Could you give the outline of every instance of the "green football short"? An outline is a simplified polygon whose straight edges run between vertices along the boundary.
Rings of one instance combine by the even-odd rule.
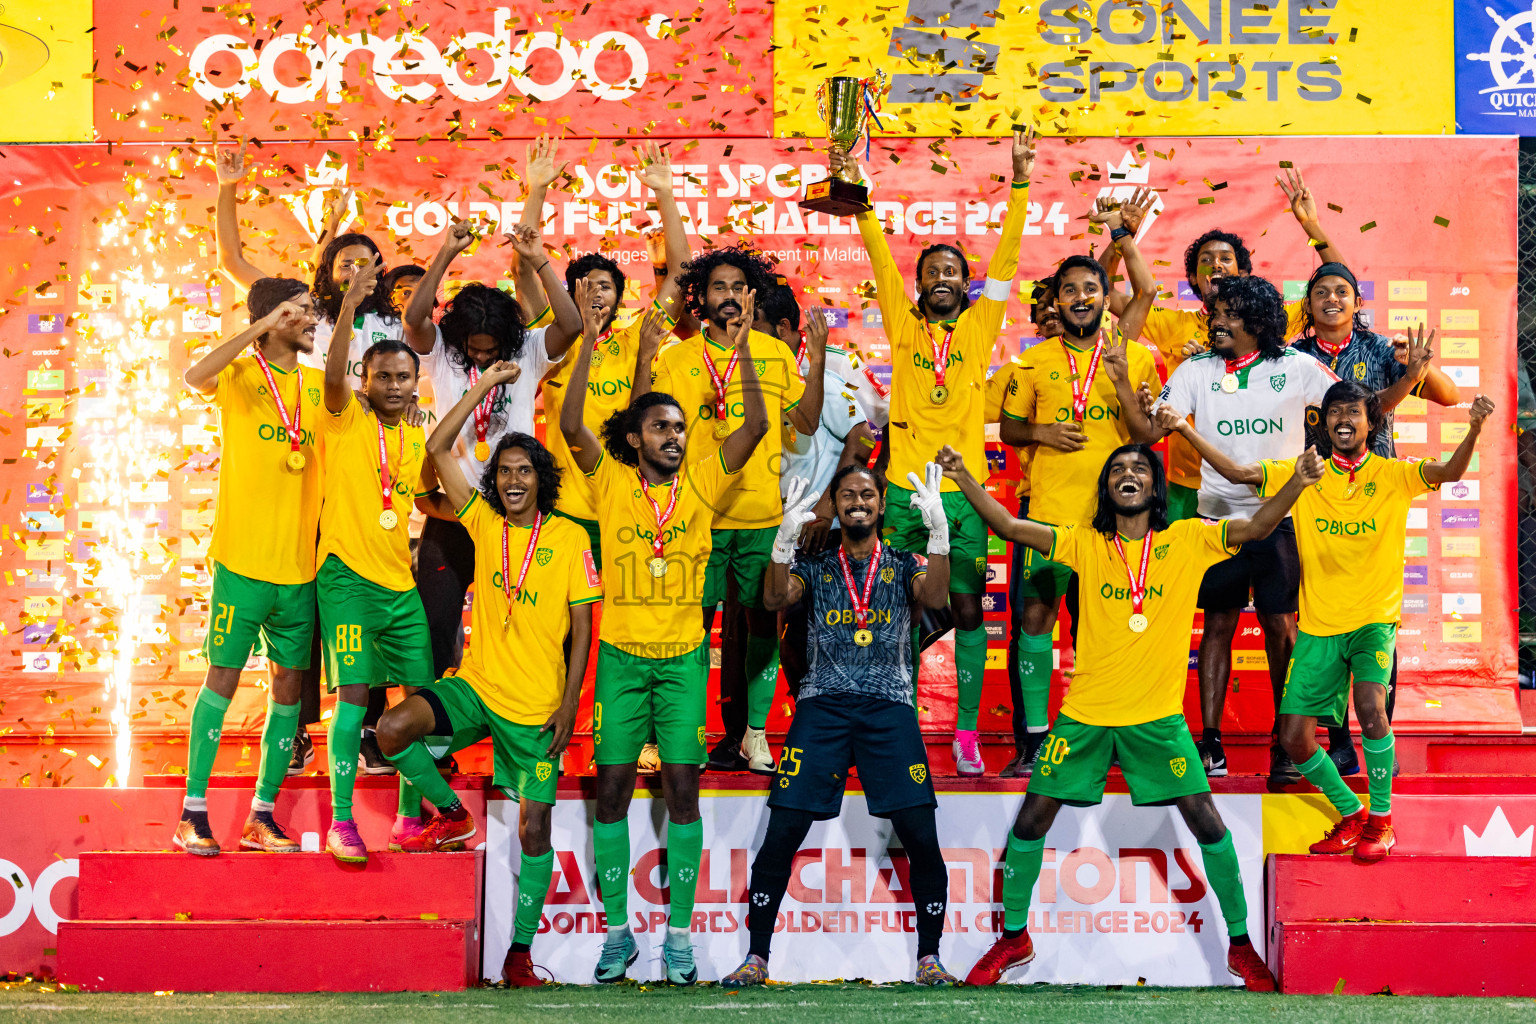
[[[960,491],[942,492],[941,498],[950,530],[950,592],[981,595],[984,591],[987,567],[987,530],[984,522]],[[927,551],[928,533],[921,514],[910,502],[915,491],[888,482],[882,534],[883,540],[895,548],[921,554]]]
[[[712,548],[707,565],[702,601],[703,608],[715,608],[726,598],[728,573],[736,580],[738,600],[744,607],[761,610],[763,582],[771,559],[772,549],[778,527],[751,529],[712,529]]]
[[[584,519],[577,517],[556,509],[554,515],[568,520],[583,528],[587,534],[595,565],[602,566],[600,525],[597,521]]]
[[[1372,623],[1342,634],[1319,637],[1300,630],[1288,668],[1279,714],[1313,717],[1337,726],[1347,711],[1351,681],[1389,685],[1395,657],[1396,624]]]
[[[1055,608],[1062,597],[1066,595],[1074,571],[1065,564],[1051,560],[1039,552],[1022,544],[1016,544],[1016,550],[1023,550],[1022,564],[1018,569],[1018,579],[1013,587],[1014,601],[1030,598],[1041,601]]]
[[[1100,803],[1112,758],[1117,755],[1134,805],[1165,805],[1185,796],[1210,792],[1199,754],[1182,713],[1149,722],[1127,726],[1091,726],[1059,714],[1038,755],[1027,790],[1075,806],[1088,806]]]
[[[644,744],[654,736],[662,763],[700,765],[705,761],[706,694],[709,668],[707,642],[673,657],[649,658],[629,654],[608,643],[600,641],[596,671],[593,723],[595,763],[601,765],[634,764]]]
[[[436,759],[472,745],[489,736],[493,743],[494,784],[513,796],[551,805],[555,803],[559,771],[558,763],[547,756],[551,735],[540,731],[541,725],[520,724],[505,719],[490,709],[468,681],[458,677],[445,677],[416,692],[433,706],[437,721],[433,733],[422,739],[428,751]]]
[[[243,668],[258,645],[270,663],[281,667],[304,670],[310,667],[316,588],[315,581],[299,584],[275,584],[240,575],[212,561],[209,625],[202,650],[210,665],[222,668]]]
[[[427,619],[417,590],[394,591],[359,576],[334,554],[327,557],[316,576],[327,683],[331,691],[344,684],[424,686],[435,679]]]
[[[1198,489],[1174,483],[1170,481],[1167,485],[1167,516],[1169,524],[1180,521],[1199,517],[1198,508]]]

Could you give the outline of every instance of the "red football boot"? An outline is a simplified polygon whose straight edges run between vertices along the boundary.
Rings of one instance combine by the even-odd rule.
[[[1350,852],[1360,840],[1362,832],[1366,825],[1368,811],[1363,807],[1355,813],[1343,818],[1330,829],[1322,839],[1309,847],[1312,854],[1345,854]]]
[[[998,983],[1006,971],[1033,961],[1035,954],[1032,941],[1027,930],[1014,938],[1000,937],[975,964],[964,981],[968,985],[992,985]]]
[[[1353,850],[1353,858],[1356,863],[1369,864],[1385,859],[1395,843],[1395,833],[1391,823],[1391,814],[1382,815],[1370,815]]]
[[[1274,977],[1251,942],[1244,945],[1230,945],[1227,964],[1229,972],[1234,976],[1242,979],[1247,990],[1251,992],[1275,992],[1277,988]]]
[[[409,853],[426,853],[463,848],[465,841],[476,835],[476,824],[471,814],[461,805],[457,813],[452,816],[440,813],[435,815],[427,822],[420,833],[403,839],[400,844],[401,851]]]
[[[535,975],[530,951],[509,951],[504,961],[502,979],[510,987],[541,987],[547,983]]]

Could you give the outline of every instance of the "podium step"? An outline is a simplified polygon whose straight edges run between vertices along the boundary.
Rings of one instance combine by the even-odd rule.
[[[1371,994],[1389,990],[1396,995],[1536,997],[1536,924],[1352,922],[1313,922],[1279,922],[1272,926],[1270,961],[1286,994]]]
[[[175,920],[180,913],[193,921],[286,920],[323,921],[399,920],[420,921],[425,913],[441,920],[475,921],[480,909],[483,851],[433,854],[371,853],[365,866],[341,866],[327,853],[270,854],[232,851],[208,859],[179,852],[90,852],[79,857],[78,917],[93,920]]]
[[[1350,857],[1279,855],[1268,858],[1267,881],[1273,911],[1271,920],[1287,923],[1358,920],[1399,922],[1477,924],[1536,923],[1536,859],[1515,857],[1393,856],[1372,865],[1357,865]]]
[[[61,982],[79,985],[83,990],[125,992],[178,991],[184,992],[427,991],[459,990],[478,982],[479,937],[474,919],[423,921],[120,921],[80,920],[60,922],[58,936],[58,977]]]

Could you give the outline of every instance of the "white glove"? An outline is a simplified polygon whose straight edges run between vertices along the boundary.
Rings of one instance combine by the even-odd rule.
[[[950,549],[949,528],[941,496],[942,469],[937,463],[929,461],[925,466],[926,481],[919,479],[915,473],[909,472],[906,477],[915,491],[910,504],[920,512],[929,536],[927,548],[927,554],[948,556]]]
[[[773,545],[771,556],[773,562],[787,565],[793,562],[802,526],[816,518],[814,508],[821,496],[814,493],[807,494],[809,479],[794,476],[789,482],[784,507],[784,514]]]

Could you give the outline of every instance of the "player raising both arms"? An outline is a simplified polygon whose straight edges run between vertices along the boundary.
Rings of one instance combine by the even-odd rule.
[[[1052,526],[1014,518],[969,474],[958,452],[946,446],[938,459],[997,535],[1027,545],[1081,575],[1081,622],[1073,684],[1037,759],[1025,800],[1009,833],[1003,877],[1004,933],[968,974],[967,984],[995,984],[1006,970],[1032,961],[1035,952],[1027,928],[1030,897],[1040,875],[1046,834],[1062,805],[1089,806],[1101,802],[1110,760],[1118,759],[1135,805],[1174,805],[1201,846],[1206,876],[1216,894],[1229,934],[1228,969],[1253,991],[1274,991],[1275,981],[1248,936],[1248,911],[1232,837],[1217,811],[1182,712],[1188,643],[1199,585],[1206,568],[1230,556],[1241,545],[1271,533],[1307,485],[1320,479],[1323,465],[1314,452],[1297,459],[1294,477],[1248,519],[1166,521],[1166,483],[1160,459],[1145,445],[1125,445],[1113,451],[1097,477],[1097,503],[1091,525]]]
[[[1233,482],[1255,487],[1261,496],[1282,493],[1296,476],[1308,476],[1309,485],[1297,502],[1297,542],[1301,563],[1299,631],[1280,706],[1280,738],[1302,774],[1326,796],[1342,818],[1310,851],[1321,854],[1352,853],[1362,864],[1385,858],[1396,841],[1390,816],[1395,742],[1386,713],[1386,694],[1402,602],[1404,551],[1409,507],[1413,499],[1463,477],[1493,403],[1481,394],[1472,402],[1466,434],[1448,461],[1386,459],[1371,452],[1369,444],[1384,420],[1379,398],[1368,387],[1351,380],[1335,383],[1324,396],[1320,412],[1333,453],[1319,483],[1294,460],[1272,460],[1238,466],[1186,423],[1179,428],[1217,472]],[[1336,765],[1314,740],[1318,720],[1339,723],[1347,706],[1352,682],[1368,776],[1369,812],[1342,781]]]
[[[917,301],[913,303],[873,210],[855,217],[871,263],[883,327],[891,349],[890,421],[886,439],[890,452],[885,541],[898,548],[917,551],[926,545],[926,528],[913,503],[914,493],[901,484],[909,473],[921,474],[936,448],[953,441],[975,465],[985,465],[985,386],[992,353],[1013,288],[1036,151],[1033,129],[1015,130],[1011,149],[1012,177],[1006,213],[979,298],[973,306],[968,298],[970,267],[964,252],[946,243],[931,244],[919,254],[916,266]],[[956,639],[957,721],[953,752],[958,773],[977,776],[986,772],[978,741],[978,715],[987,652],[981,601],[986,574],[986,529],[948,479],[941,484],[953,552],[950,587]],[[832,170],[855,180],[860,176],[857,162],[836,145],[830,152]]]
[[[636,780],[636,757],[653,732],[658,743],[668,820],[666,842],[671,894],[670,923],[662,951],[667,981],[688,986],[697,979],[690,930],[703,838],[698,806],[699,772],[704,759],[708,649],[699,608],[710,558],[714,514],[771,426],[749,346],[754,294],[742,296],[738,317],[727,322],[741,377],[740,423],[706,459],[688,462],[689,427],[677,398],[651,390],[604,422],[601,439],[584,421],[584,408],[594,343],[601,332],[602,313],[588,301],[586,281],[577,281],[576,299],[587,323],[558,424],[578,466],[590,480],[602,535],[604,594],[593,723],[597,783],[594,859],[609,929],[595,973],[597,982],[618,982],[639,954],[627,917],[631,852],[627,816]],[[641,333],[657,336],[665,330],[661,311],[649,313]]]
[[[515,431],[502,435],[476,489],[451,449],[472,412],[498,387],[513,384],[521,371],[516,363],[494,362],[434,430],[427,447],[447,499],[469,531],[475,555],[472,638],[458,672],[412,694],[382,717],[378,728],[381,749],[438,810],[421,835],[403,841],[403,850],[426,852],[462,843],[476,832],[474,821],[436,769],[434,758],[491,737],[494,753],[494,783],[519,802],[520,863],[513,940],[503,968],[503,979],[513,987],[538,986],[529,954],[552,874],[551,820],[561,757],[573,731],[588,656],[593,604],[601,598],[597,567],[580,526],[552,515],[562,480],[551,455],[533,436]],[[569,664],[561,647],[570,636]]]
[[[172,841],[179,849],[210,857],[221,851],[208,823],[206,794],[225,715],[251,652],[260,642],[270,667],[271,683],[255,793],[240,847],[271,852],[298,852],[299,846],[273,819],[274,802],[289,761],[299,710],[301,671],[309,666],[313,626],[316,528],[320,517],[322,467],[315,432],[323,381],[319,372],[299,365],[298,355],[312,347],[316,320],[308,290],[300,281],[267,277],[254,282],[247,302],[252,325],[205,356],[183,376],[188,387],[211,400],[218,410],[223,448],[214,523],[208,556],[212,584],[204,652],[209,668],[192,710],[185,799]],[[255,341],[252,356],[240,355]]]
[[[883,545],[877,533],[883,506],[883,483],[875,472],[855,463],[838,470],[830,486],[842,530],[838,547],[795,557],[801,528],[813,520],[819,495],[805,478],[792,478],[764,590],[769,608],[786,608],[804,600],[810,622],[809,671],[803,683],[768,802],[772,813],[753,866],[748,909],[749,953],[740,967],[721,981],[722,986],[737,987],[766,983],[769,946],[796,855],[813,822],[839,816],[850,766],[855,764],[872,815],[889,819],[911,862],[910,889],[917,921],[918,984],[956,985],[938,957],[949,880],[936,830],[936,802],[923,739],[914,711],[912,606],[942,609],[948,601],[947,523],[939,491],[940,467],[929,463],[925,480],[912,479],[916,501],[931,529],[929,559]]]

